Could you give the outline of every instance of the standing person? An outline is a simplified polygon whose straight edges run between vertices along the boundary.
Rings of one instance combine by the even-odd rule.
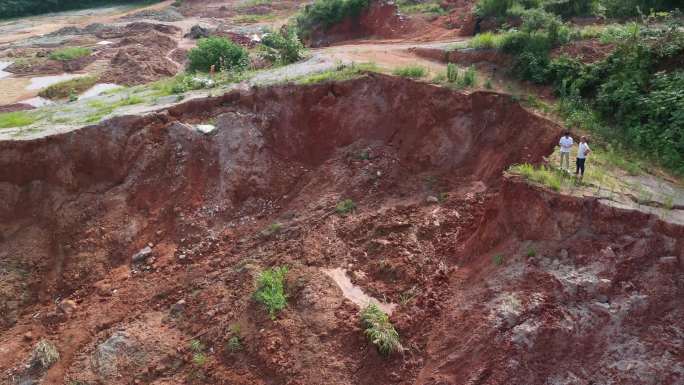
[[[571,149],[574,144],[573,138],[570,135],[569,131],[565,131],[559,142],[560,148],[560,153],[561,157],[560,166],[561,169],[569,170],[569,158]],[[562,166],[565,160],[565,168]]]
[[[585,171],[585,165],[586,157],[592,152],[588,145],[586,141],[586,136],[581,136],[579,146],[576,162],[576,176],[579,176],[580,179],[582,179]]]

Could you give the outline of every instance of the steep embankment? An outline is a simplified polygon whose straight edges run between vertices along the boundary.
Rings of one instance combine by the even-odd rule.
[[[65,134],[35,140],[0,143],[0,240],[2,325],[0,369],[14,382],[44,378],[44,382],[180,384],[185,383],[280,384],[350,384],[543,383],[545,378],[589,380],[594,374],[580,370],[590,361],[602,368],[601,377],[631,383],[649,374],[661,384],[676,379],[682,286],[676,279],[680,267],[682,230],[641,214],[610,210],[578,198],[566,198],[500,177],[512,162],[539,162],[551,150],[561,128],[524,110],[508,96],[485,92],[466,94],[431,85],[376,74],[340,83],[259,88],[188,102],[145,117],[123,117]],[[366,341],[358,325],[358,309],[321,269],[335,267],[347,270],[353,282],[372,295],[398,305],[392,316],[406,352],[384,360]],[[289,265],[287,308],[273,321],[252,298],[256,271],[273,265]],[[23,369],[31,350],[39,338],[49,339],[62,356],[48,371]],[[348,217],[335,214],[335,204],[346,197],[355,200],[358,210]],[[203,340],[205,360],[197,360],[187,346],[191,339]],[[218,128],[211,136],[198,133],[193,124],[210,122]],[[505,254],[498,266],[489,259],[494,252]],[[229,344],[229,337],[238,335],[241,349]],[[535,247],[535,256],[523,257],[525,247]],[[130,257],[148,244],[150,253]],[[634,365],[636,352],[646,358]],[[619,331],[629,340],[614,340]]]

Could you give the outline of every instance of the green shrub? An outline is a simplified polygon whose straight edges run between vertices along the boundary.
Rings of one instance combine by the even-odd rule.
[[[493,264],[497,266],[501,266],[503,264],[504,260],[504,256],[500,254],[492,256],[492,260]]]
[[[37,366],[45,370],[49,369],[53,365],[59,360],[60,356],[59,352],[54,344],[42,338],[37,344],[33,350],[30,362],[32,366]]]
[[[67,47],[58,49],[50,53],[49,58],[55,60],[63,61],[67,61],[76,59],[90,55],[92,51],[88,48],[82,47]]]
[[[337,204],[336,207],[336,212],[339,214],[344,215],[348,214],[352,212],[356,209],[356,205],[354,201],[350,199],[345,199]]]
[[[565,18],[570,18],[576,16],[584,16],[596,14],[600,8],[599,0],[544,0],[543,7],[546,11],[550,12]]]
[[[287,297],[285,293],[284,280],[288,270],[284,265],[283,267],[276,267],[264,270],[259,275],[257,281],[257,289],[254,295],[255,299],[265,306],[271,318],[275,320],[276,314],[286,307],[287,303]]]
[[[509,9],[514,8],[525,8],[523,9],[538,7],[541,5],[542,0],[480,0],[476,6],[475,11],[478,16],[484,17],[488,16],[499,17],[504,17],[508,15]]]
[[[66,99],[81,93],[94,86],[97,82],[98,78],[94,76],[85,76],[68,80],[51,85],[39,92],[39,96],[49,99],[55,100],[56,99]]]
[[[601,4],[605,9],[606,16],[618,18],[636,16],[640,13],[647,14],[652,10],[657,11],[663,11],[672,10],[679,6],[680,8],[682,6],[681,1],[677,0],[601,0]]]
[[[361,315],[361,323],[365,330],[364,332],[370,342],[374,344],[378,350],[382,355],[387,356],[395,352],[401,351],[402,347],[400,342],[399,335],[389,320],[389,317],[375,304],[371,304],[362,310]]]
[[[393,71],[394,76],[395,75],[410,78],[421,78],[427,76],[427,69],[421,66],[415,65],[406,66],[397,68]]]
[[[301,36],[305,37],[313,30],[317,28],[322,28],[327,29],[348,17],[358,17],[363,9],[369,7],[370,0],[316,0],[311,4],[306,5],[302,11],[296,16],[295,21],[297,29]]]
[[[209,72],[213,65],[216,71],[235,71],[237,72],[245,70],[249,64],[249,57],[247,51],[242,47],[223,37],[211,37],[198,40],[197,46],[189,51],[188,56],[189,63],[188,68],[189,72],[194,72],[198,71]]]
[[[304,57],[304,47],[299,38],[292,28],[288,28],[287,30],[276,33],[269,33],[264,36],[259,47],[259,55],[270,62],[284,65],[296,62],[300,60]]]

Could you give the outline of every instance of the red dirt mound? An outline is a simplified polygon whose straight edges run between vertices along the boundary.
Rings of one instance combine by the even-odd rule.
[[[176,64],[166,57],[166,52],[139,45],[135,45],[120,49],[114,58],[112,59],[109,67],[101,77],[101,81],[129,86],[148,83],[166,77],[175,75],[179,69]]]
[[[312,47],[320,47],[343,41],[367,37],[393,38],[404,36],[412,32],[413,28],[410,20],[399,14],[396,4],[382,0],[372,1],[370,6],[366,9],[357,17],[350,17],[335,25],[329,28],[325,28],[321,27],[312,31],[306,43]]]

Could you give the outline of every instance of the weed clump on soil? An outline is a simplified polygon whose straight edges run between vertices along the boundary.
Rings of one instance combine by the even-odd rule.
[[[223,37],[211,37],[198,40],[197,46],[189,51],[188,56],[189,63],[187,68],[191,72],[201,71],[204,72],[209,72],[212,68],[216,71],[230,71],[239,72],[245,70],[249,64],[249,57],[247,51],[242,47]]]
[[[60,82],[49,86],[45,90],[40,91],[39,96],[49,99],[55,100],[56,99],[65,99],[69,98],[73,95],[79,94],[87,90],[96,84],[98,80],[98,78],[94,76],[85,76]]]
[[[345,199],[337,204],[335,208],[336,212],[341,215],[345,215],[350,213],[354,211],[356,209],[356,205],[354,201],[350,199]]]
[[[275,222],[274,222],[261,232],[261,236],[268,237],[278,233],[282,230],[283,226],[281,223]]]
[[[58,49],[49,54],[49,58],[55,60],[64,61],[68,61],[73,60],[90,55],[92,51],[88,48],[82,47],[67,47]]]
[[[409,65],[411,66],[400,67],[394,70],[393,73],[395,75],[410,78],[421,78],[427,76],[427,71],[424,67],[415,65]]]
[[[497,266],[501,266],[503,264],[504,260],[504,256],[500,254],[492,256],[492,260],[493,264]]]
[[[227,340],[226,348],[232,353],[240,351],[244,349],[242,342],[241,329],[238,324],[234,324],[230,326],[231,337]]]
[[[365,330],[364,333],[372,344],[374,344],[382,355],[387,356],[402,349],[398,333],[389,320],[389,317],[375,304],[371,304],[362,310],[361,315],[361,321]]]
[[[40,118],[35,113],[23,111],[14,111],[16,112],[0,113],[0,128],[21,127],[26,126],[32,124]]]
[[[284,266],[267,269],[261,272],[257,279],[257,289],[253,297],[265,306],[271,318],[275,319],[277,313],[284,309],[287,304],[287,297],[285,293],[284,280],[289,268]]]

